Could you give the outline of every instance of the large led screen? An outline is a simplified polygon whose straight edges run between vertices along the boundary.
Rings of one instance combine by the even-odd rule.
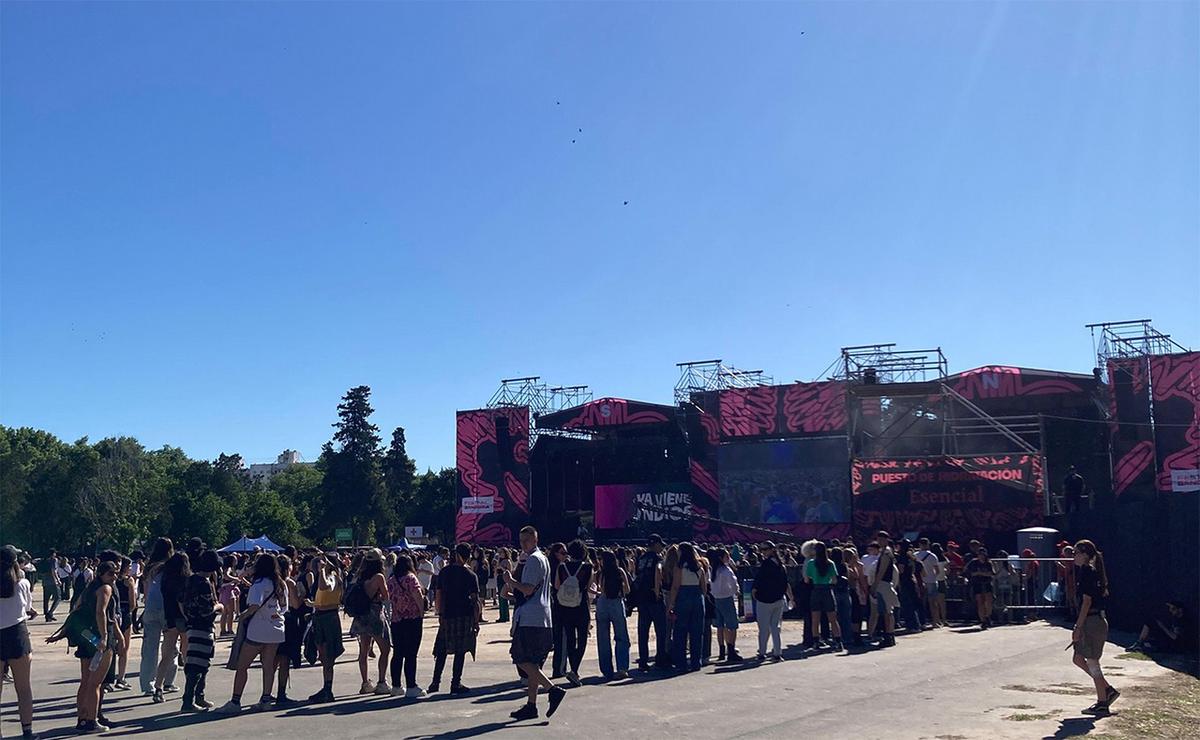
[[[727,521],[764,524],[825,523],[848,522],[850,518],[849,457],[846,437],[821,438],[722,444],[717,455],[721,518]]]

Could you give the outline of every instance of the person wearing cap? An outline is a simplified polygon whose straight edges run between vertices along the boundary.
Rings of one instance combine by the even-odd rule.
[[[961,574],[965,564],[964,558],[959,552],[959,544],[953,540],[949,540],[946,544],[946,556],[948,564],[948,575],[956,578]]]
[[[353,617],[351,633],[357,636],[359,643],[358,665],[362,683],[359,694],[389,695],[391,691],[387,678],[391,647],[390,616],[384,613],[385,607],[390,607],[381,551],[377,548],[371,548],[364,553],[358,569],[355,587],[362,588],[371,604],[366,613]],[[369,656],[372,645],[378,647],[378,683],[372,683],[369,679]]]
[[[650,670],[649,639],[650,628],[654,627],[656,642],[656,652],[653,659],[656,666],[663,667],[669,662],[669,652],[670,638],[662,592],[662,552],[664,548],[663,539],[657,534],[650,534],[646,552],[638,558],[630,599],[638,612],[637,630],[638,634],[638,667],[643,672]]]
[[[759,647],[757,657],[760,661],[765,659],[768,640],[772,642],[773,648],[771,656],[774,661],[783,661],[781,637],[781,621],[788,602],[793,600],[791,586],[788,582],[786,573],[778,558],[776,545],[772,542],[767,540],[760,545],[759,551],[763,559],[753,583],[752,596],[755,601],[755,613],[758,630],[758,639]]]

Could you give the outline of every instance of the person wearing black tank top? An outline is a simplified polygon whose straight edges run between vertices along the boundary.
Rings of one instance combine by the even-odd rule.
[[[609,679],[628,679],[630,643],[624,597],[629,593],[630,586],[628,577],[617,561],[615,554],[604,550],[601,561],[601,570],[597,577],[599,594],[596,602],[597,624],[597,649],[602,674]]]

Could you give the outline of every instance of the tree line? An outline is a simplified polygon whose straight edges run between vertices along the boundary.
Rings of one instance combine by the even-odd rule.
[[[0,539],[39,554],[55,547],[63,552],[89,553],[108,546],[128,550],[163,534],[178,542],[197,535],[218,548],[244,535],[266,535],[280,544],[333,545],[335,529],[351,528],[356,543],[392,544],[408,525],[419,525],[448,542],[453,533],[456,504],[456,471],[452,467],[417,474],[415,463],[406,451],[404,428],[396,427],[385,449],[377,426],[371,423],[370,387],[357,385],[342,396],[333,433],[315,465],[293,465],[265,480],[251,477],[238,454],[221,454],[214,460],[193,460],[175,446],[149,450],[132,437],[111,437],[92,444],[86,437],[70,444],[40,429],[0,427]]]

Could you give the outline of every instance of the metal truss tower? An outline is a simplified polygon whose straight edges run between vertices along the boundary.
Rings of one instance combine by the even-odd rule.
[[[682,375],[675,386],[674,395],[676,403],[685,403],[690,401],[693,394],[708,391],[774,385],[774,379],[762,370],[743,370],[724,364],[722,359],[677,363]]]

